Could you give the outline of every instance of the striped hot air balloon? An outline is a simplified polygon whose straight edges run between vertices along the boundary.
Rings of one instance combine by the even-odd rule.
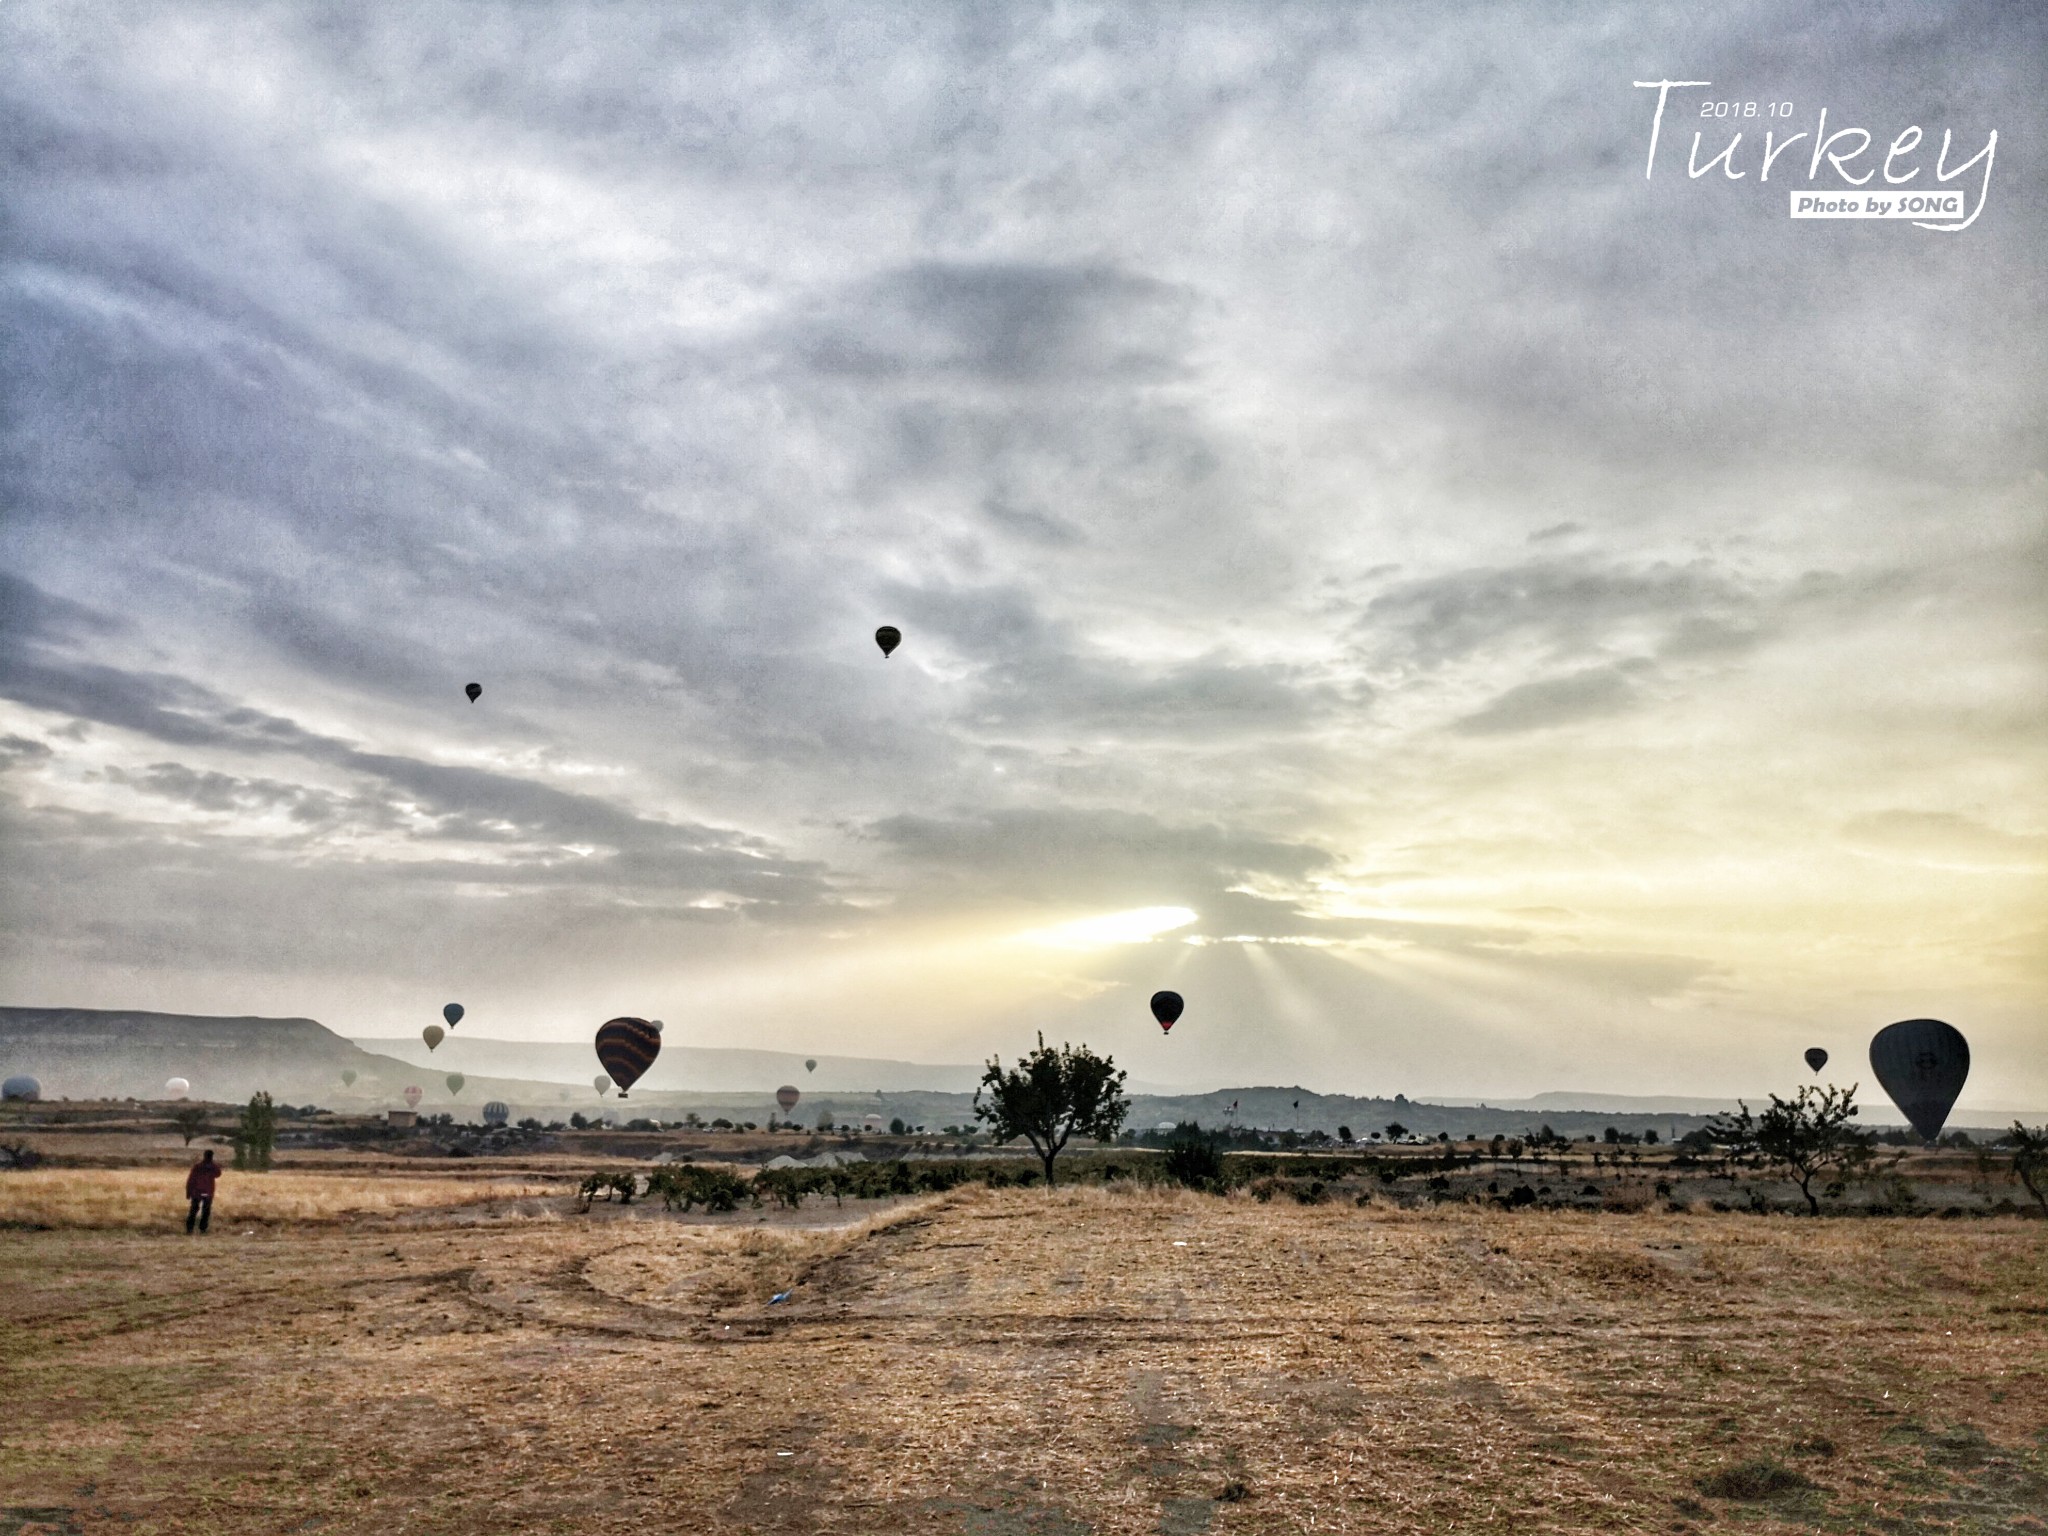
[[[482,1116],[486,1124],[494,1126],[503,1126],[509,1120],[509,1106],[502,1101],[492,1100],[483,1105]]]
[[[610,1020],[597,1031],[595,1045],[597,1056],[623,1098],[632,1085],[643,1075],[660,1051],[660,1022],[630,1017],[619,1017]]]

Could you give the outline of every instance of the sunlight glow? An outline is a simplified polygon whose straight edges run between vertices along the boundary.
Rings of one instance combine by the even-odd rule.
[[[1047,928],[1028,931],[1013,936],[1013,941],[1062,948],[1079,949],[1146,942],[1159,935],[1188,925],[1198,920],[1198,913],[1184,907],[1163,906],[1137,909],[1079,919]]]

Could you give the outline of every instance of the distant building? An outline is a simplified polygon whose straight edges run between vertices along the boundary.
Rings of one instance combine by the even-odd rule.
[[[415,1111],[404,1109],[392,1109],[387,1112],[387,1125],[393,1128],[413,1128],[417,1123],[418,1118]]]

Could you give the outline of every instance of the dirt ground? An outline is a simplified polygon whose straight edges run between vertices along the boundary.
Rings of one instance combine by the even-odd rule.
[[[974,1187],[893,1206],[688,1221],[645,1206],[577,1214],[570,1199],[368,1217],[339,1225],[238,1227],[228,1199],[210,1237],[111,1231],[0,1231],[0,1533],[942,1532],[950,1536],[1074,1536],[1081,1533],[1730,1531],[2048,1532],[2048,1224],[2005,1217],[1952,1220],[1310,1206],[1129,1188],[993,1191]]]

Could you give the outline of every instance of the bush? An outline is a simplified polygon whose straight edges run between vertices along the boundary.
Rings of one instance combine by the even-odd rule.
[[[600,1195],[609,1203],[616,1194],[621,1204],[630,1204],[638,1192],[638,1183],[635,1174],[628,1170],[601,1170],[586,1177],[578,1191],[582,1210],[588,1211],[591,1205]],[[650,1180],[649,1194],[653,1193]]]
[[[686,1212],[701,1203],[710,1213],[735,1211],[742,1199],[757,1206],[760,1202],[758,1191],[729,1171],[702,1168],[688,1163],[658,1167],[649,1177],[647,1193],[650,1198],[659,1193],[667,1210],[679,1207]]]
[[[1711,1497],[1750,1501],[1766,1500],[1814,1487],[1814,1483],[1802,1473],[1767,1460],[1753,1460],[1717,1472],[1699,1480],[1696,1486]]]
[[[1189,1123],[1176,1128],[1175,1138],[1167,1146],[1163,1162],[1165,1177],[1185,1187],[1219,1193],[1225,1185],[1224,1160],[1212,1142],[1201,1134],[1198,1124]],[[1269,1190],[1261,1199],[1271,1199]]]

